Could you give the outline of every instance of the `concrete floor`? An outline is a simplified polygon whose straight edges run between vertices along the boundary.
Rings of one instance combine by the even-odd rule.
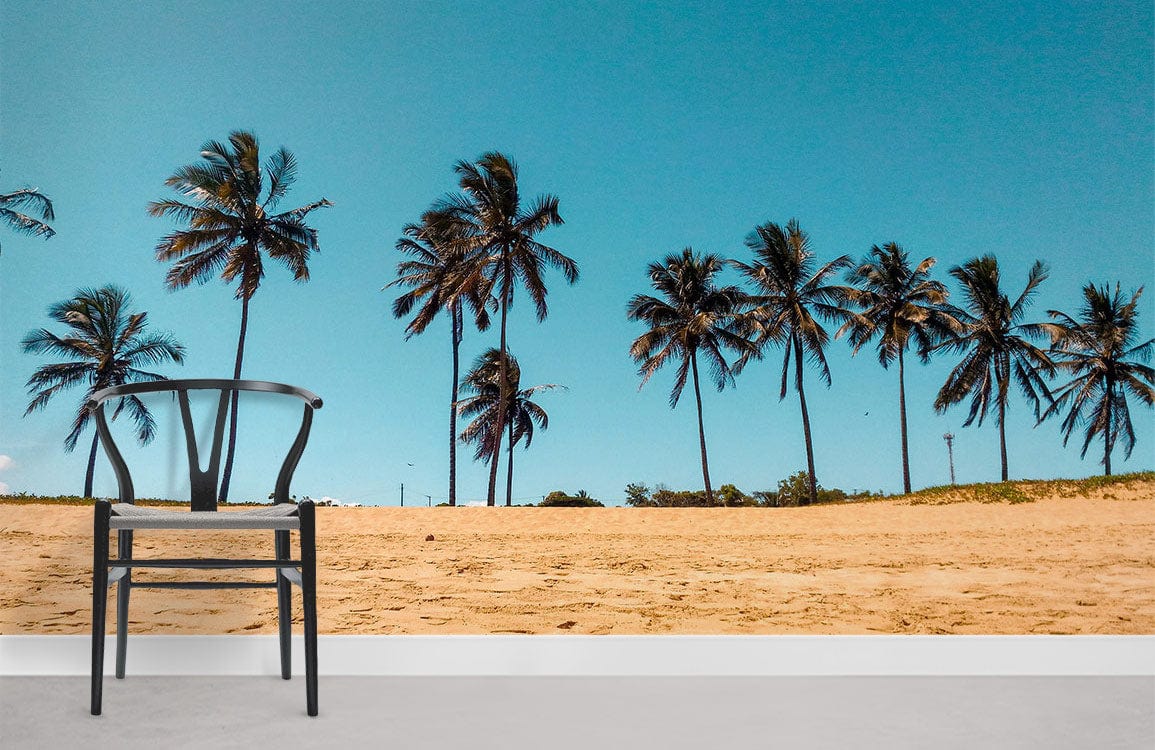
[[[103,717],[89,715],[87,677],[0,677],[0,748],[137,748],[230,747],[319,748],[391,747],[401,750],[466,747],[470,750],[674,749],[815,748],[946,748],[1149,750],[1155,747],[1155,677],[323,677],[320,682],[320,717],[306,717],[303,679],[284,681],[274,677],[131,677],[125,680],[105,679]]]

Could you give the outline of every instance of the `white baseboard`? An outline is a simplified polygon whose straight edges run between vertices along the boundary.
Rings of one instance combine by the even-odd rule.
[[[319,639],[319,662],[322,675],[443,676],[631,676],[811,676],[844,675],[885,676],[1064,675],[1155,676],[1155,636],[555,636],[551,635],[373,636],[322,635]],[[127,670],[136,675],[279,675],[277,637],[272,635],[179,636],[129,635]],[[0,635],[0,675],[85,675],[90,669],[90,638],[85,635]],[[294,636],[294,674],[300,673],[304,661],[302,637]],[[106,639],[106,673],[110,672],[115,648],[115,637]]]

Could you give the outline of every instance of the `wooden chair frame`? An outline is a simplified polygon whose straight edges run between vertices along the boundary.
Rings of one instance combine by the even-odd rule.
[[[157,381],[116,386],[94,393],[86,405],[94,416],[99,437],[118,481],[119,504],[98,500],[94,516],[94,540],[91,714],[101,714],[107,599],[109,587],[117,584],[116,677],[123,680],[125,674],[129,599],[132,588],[175,589],[200,589],[277,588],[281,677],[291,679],[291,588],[294,583],[302,590],[304,627],[307,715],[317,716],[317,652],[315,515],[313,502],[291,503],[289,486],[308,439],[314,411],[322,407],[322,400],[307,390],[285,384],[250,380],[195,379]],[[298,397],[305,402],[301,425],[277,476],[272,505],[248,511],[217,513],[217,492],[221,447],[231,396],[234,408],[238,391],[277,393]],[[172,392],[179,401],[190,470],[191,514],[155,509],[137,509],[131,474],[111,434],[104,410],[105,401],[117,398],[136,398],[139,393]],[[273,529],[275,559],[138,559],[133,556],[133,530],[157,528],[210,529]],[[273,582],[212,581],[134,582],[131,570],[138,568],[227,569],[259,568],[275,570]],[[208,469],[201,470],[188,397],[189,390],[220,390]],[[300,559],[290,558],[290,530],[299,529]],[[110,558],[109,535],[117,530],[117,558]]]

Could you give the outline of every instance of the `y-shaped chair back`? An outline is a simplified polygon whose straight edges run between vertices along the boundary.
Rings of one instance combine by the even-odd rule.
[[[274,503],[289,502],[289,485],[308,439],[314,411],[322,407],[322,400],[314,394],[296,386],[264,381],[208,379],[154,381],[117,386],[103,390],[93,395],[87,405],[95,418],[100,438],[117,477],[120,502],[133,503],[135,498],[131,474],[111,434],[103,406],[107,400],[118,397],[136,398],[139,393],[173,392],[178,398],[185,438],[190,473],[191,507],[192,511],[216,511],[220,462],[225,426],[228,419],[230,396],[235,405],[237,391],[256,391],[297,396],[305,402],[301,425],[277,477],[274,493]],[[202,470],[188,396],[189,390],[220,390],[210,452],[208,468]]]

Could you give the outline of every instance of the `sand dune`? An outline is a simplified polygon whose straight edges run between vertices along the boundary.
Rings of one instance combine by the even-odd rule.
[[[325,633],[387,634],[540,633],[632,634],[901,633],[1005,634],[1078,633],[1155,633],[1155,483],[1147,481],[1097,490],[1084,497],[1050,496],[1019,504],[962,502],[945,495],[919,505],[903,499],[831,507],[764,509],[319,508],[320,632]],[[6,505],[0,523],[0,633],[85,633],[90,629],[91,508],[74,506]],[[154,633],[275,633],[275,593],[269,591],[140,591],[133,593],[131,631]],[[271,534],[225,533],[192,545],[188,532],[138,532],[137,556],[264,556],[271,553]],[[145,572],[139,578],[202,578],[205,572]]]

